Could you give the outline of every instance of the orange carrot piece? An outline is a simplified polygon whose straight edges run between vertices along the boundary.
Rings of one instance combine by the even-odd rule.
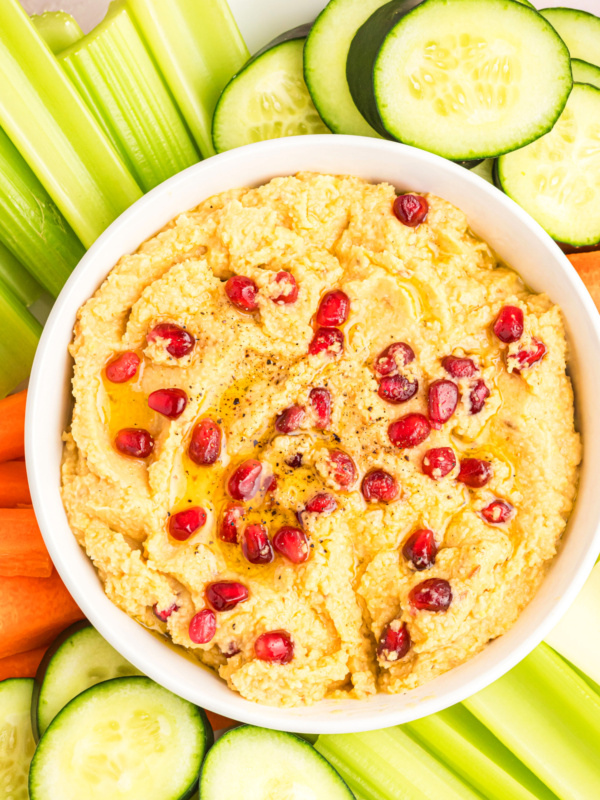
[[[25,465],[25,461],[16,460],[0,463],[0,508],[10,508],[18,506],[31,504],[31,499]]]
[[[25,407],[27,394],[26,390],[0,400],[0,462],[16,459],[24,455],[24,437]]]
[[[0,681],[11,678],[31,677],[35,676],[39,665],[46,651],[47,647],[45,646],[0,659]]]
[[[570,254],[567,257],[580,276],[594,301],[599,311],[600,309],[600,251],[595,251],[591,252]]]
[[[53,566],[37,523],[33,509],[19,508],[0,508],[0,576],[11,577],[19,576],[48,578],[52,575]]]
[[[75,621],[85,618],[54,569],[50,578],[14,577],[0,577],[0,659],[49,644],[63,630]]]
[[[237,722],[229,718],[220,715],[210,711],[206,711],[207,716],[212,727],[214,731],[226,729],[238,724]]]

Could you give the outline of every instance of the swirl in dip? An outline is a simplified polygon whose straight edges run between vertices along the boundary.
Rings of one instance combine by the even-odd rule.
[[[98,570],[108,596],[129,615],[188,649],[248,700],[288,707],[340,695],[362,698],[378,691],[401,693],[461,664],[510,627],[535,593],[554,554],[574,501],[580,452],[570,380],[565,373],[566,342],[560,310],[547,296],[534,294],[469,229],[464,214],[437,196],[397,196],[394,187],[342,176],[303,174],[212,197],[176,219],[133,254],[123,257],[78,315],[73,343],[75,404],[70,431],[65,434],[62,492],[72,529]]]

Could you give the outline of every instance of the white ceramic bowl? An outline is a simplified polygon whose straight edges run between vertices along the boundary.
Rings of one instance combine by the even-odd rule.
[[[50,554],[65,583],[90,621],[117,650],[153,679],[174,692],[210,710],[245,722],[280,729],[311,733],[363,731],[403,723],[451,706],[497,679],[531,651],[552,628],[580,590],[600,550],[600,492],[596,486],[600,467],[600,318],[582,282],[558,247],[522,209],[479,177],[435,155],[406,146],[373,139],[337,136],[307,136],[264,142],[225,153],[191,167],[150,192],[115,221],[86,254],[64,288],[45,327],[34,364],[27,405],[26,434],[27,467],[36,514]],[[467,663],[404,695],[380,695],[361,701],[346,700],[324,701],[310,707],[291,709],[273,708],[244,701],[213,673],[191,662],[120,611],[105,595],[94,568],[71,534],[60,496],[61,433],[67,424],[71,405],[70,382],[72,365],[67,351],[77,310],[94,292],[120,257],[136,248],[179,213],[191,208],[207,197],[236,186],[259,185],[276,176],[289,175],[302,170],[351,174],[373,181],[389,181],[399,189],[436,193],[466,211],[472,229],[491,245],[508,264],[512,265],[535,291],[546,291],[564,310],[571,347],[570,368],[576,390],[578,425],[584,436],[585,453],[578,499],[559,553],[539,591],[512,629]]]

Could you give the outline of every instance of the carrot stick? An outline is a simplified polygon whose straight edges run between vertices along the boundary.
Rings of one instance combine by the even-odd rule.
[[[567,257],[580,276],[587,288],[598,309],[600,310],[600,251],[595,251],[591,252],[570,254]]]
[[[47,648],[45,646],[0,659],[0,681],[10,678],[30,677],[34,677]]]
[[[229,728],[239,723],[229,718],[220,715],[210,711],[206,711],[207,716],[212,727],[214,731]]]
[[[31,498],[27,478],[26,470],[24,461],[15,460],[0,463],[0,508],[10,508],[22,505],[31,504]]]
[[[0,508],[0,576],[12,577],[19,576],[49,578],[52,573],[53,565],[48,553],[32,509],[18,508]]]
[[[83,618],[83,614],[71,597],[55,569],[50,578],[14,577],[0,577],[0,659],[49,644],[63,630],[74,622]]]
[[[0,462],[16,459],[24,455],[24,436],[25,406],[27,394],[26,390],[0,400]]]

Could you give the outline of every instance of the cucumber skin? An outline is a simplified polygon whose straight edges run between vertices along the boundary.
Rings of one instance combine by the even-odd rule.
[[[208,752],[214,744],[214,732],[205,712],[201,707],[195,706],[200,718],[202,724],[205,742],[204,751],[202,755],[200,771],[196,780],[177,800],[190,800],[194,795],[198,789],[202,769]],[[102,682],[91,687],[75,697],[60,711],[52,721],[44,735],[40,741],[42,741],[55,723],[69,706],[78,701],[81,696],[95,690],[99,687],[108,683],[135,680],[144,681],[148,683],[156,683],[151,679],[145,676],[138,675],[111,679],[107,681]],[[82,627],[92,627],[85,619],[82,623],[77,623],[64,631],[58,638],[56,642],[62,637],[65,636],[64,641],[69,638],[64,635],[78,624]],[[33,798],[33,790],[32,783],[34,776],[34,770],[30,770],[29,779],[29,795]],[[72,633],[77,632],[73,630]]]
[[[35,742],[39,742],[40,738],[38,719],[38,703],[43,681],[50,662],[60,647],[74,634],[92,625],[86,620],[82,620],[70,626],[60,633],[45,653],[34,678],[34,682],[31,706],[31,722],[32,730]]]
[[[215,131],[214,124],[221,101],[226,95],[229,88],[236,79],[255,62],[266,53],[276,47],[289,41],[300,39],[305,39],[312,27],[312,23],[306,23],[281,34],[255,53],[243,66],[228,82],[223,89],[213,113],[211,136],[214,148],[217,154],[220,152],[215,139]]]
[[[375,11],[358,30],[353,39],[349,49],[346,70],[346,75],[351,94],[355,104],[365,119],[380,135],[389,140],[397,141],[384,126],[379,113],[373,88],[374,69],[379,53],[387,35],[397,22],[420,4],[423,0],[393,0]]]

